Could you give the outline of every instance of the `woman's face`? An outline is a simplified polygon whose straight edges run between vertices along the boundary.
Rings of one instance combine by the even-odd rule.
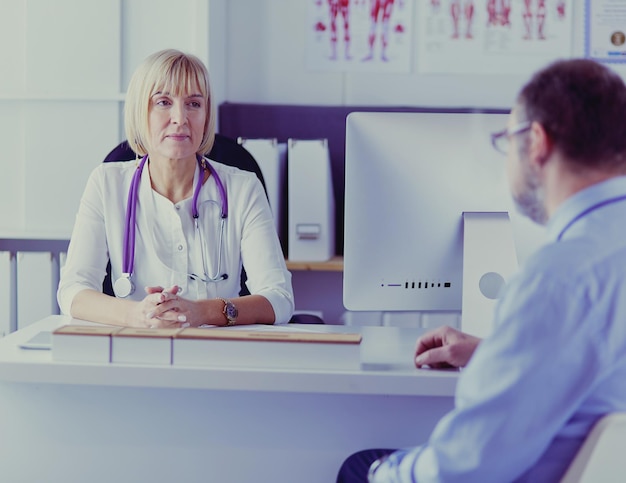
[[[148,153],[151,159],[161,158],[171,160],[180,160],[190,158],[195,159],[195,155],[203,139],[208,107],[206,101],[198,89],[191,92],[178,96],[173,95],[167,92],[157,92],[150,98],[148,119],[149,139]]]

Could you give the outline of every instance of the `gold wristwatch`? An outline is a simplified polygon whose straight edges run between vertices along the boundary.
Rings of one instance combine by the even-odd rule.
[[[236,306],[229,300],[223,298],[219,298],[224,304],[223,313],[227,320],[225,326],[233,326],[236,324],[236,320],[238,315],[238,310]]]

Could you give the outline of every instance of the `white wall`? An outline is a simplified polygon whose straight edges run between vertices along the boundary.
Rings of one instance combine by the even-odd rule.
[[[124,91],[133,70],[146,55],[164,47],[173,47],[195,53],[209,65],[217,104],[222,101],[267,103],[439,106],[509,107],[518,89],[527,76],[450,76],[417,74],[415,61],[410,74],[311,72],[305,67],[306,11],[310,0],[87,0],[0,0],[0,64],[4,66],[0,86],[0,139],[3,148],[0,163],[0,235],[68,237],[87,175],[123,137],[122,114]],[[21,255],[20,286],[36,288],[27,297],[22,290],[19,307],[20,321],[25,324],[49,313],[48,297],[36,293],[44,290],[41,279],[28,255]],[[582,1],[574,0],[575,40],[572,53],[583,54]],[[296,292],[306,293],[299,309],[325,309],[314,305],[315,286],[298,275]],[[0,321],[6,321],[8,283],[7,262],[0,259]],[[341,274],[333,274],[335,299],[322,301],[334,319],[341,306]]]
[[[81,195],[88,175],[123,138],[122,113],[124,92],[132,73],[141,60],[154,51],[167,47],[177,48],[196,54],[210,66],[220,59],[219,51],[211,60],[209,49],[209,32],[213,24],[217,34],[224,28],[225,0],[210,2],[214,7],[210,16],[208,0],[54,0],[0,0],[0,61],[4,68],[0,85],[0,139],[3,149],[0,165],[0,236],[69,238]],[[49,294],[51,290],[46,259],[39,254],[20,254],[18,258],[20,295],[18,313],[22,326],[50,313]],[[8,317],[8,261],[1,259],[0,267],[0,334]],[[217,65],[213,70],[224,71],[223,66]]]
[[[430,106],[439,107],[484,107],[509,108],[513,103],[518,90],[531,74],[515,75],[427,75],[418,73],[418,58],[414,56],[410,74],[321,72],[308,70],[306,61],[307,13],[308,5],[316,0],[229,0],[227,7],[227,24],[225,44],[228,60],[225,99],[235,102],[290,104]],[[328,322],[338,320],[343,310],[341,273],[331,272],[322,274],[295,273],[293,278],[297,308],[303,310],[322,310]],[[583,55],[583,0],[574,0],[572,55]],[[414,23],[423,8],[430,0],[416,0]]]
[[[229,0],[227,6],[227,24],[225,46],[227,52],[225,98],[232,102],[269,103],[283,104],[360,105],[508,108],[512,105],[519,89],[532,73],[513,75],[425,75],[417,72],[418,59],[414,56],[411,72],[407,74],[319,72],[308,70],[305,59],[308,4],[316,0]],[[293,279],[296,296],[296,308],[302,310],[322,310],[328,321],[337,321],[343,310],[341,273],[331,272],[322,274],[295,273]],[[572,56],[582,56],[584,51],[583,0],[574,0]],[[626,66],[614,68],[626,78]],[[425,4],[430,0],[415,0],[417,7]],[[419,15],[421,8],[415,8],[414,15]]]
[[[226,47],[228,53],[226,97],[228,101],[289,104],[327,104],[412,106],[510,108],[518,91],[531,72],[520,75],[427,75],[417,73],[417,57],[413,56],[412,72],[407,74],[318,72],[308,71],[305,60],[307,23],[306,18],[308,4],[317,0],[229,0],[228,5],[228,23]],[[574,34],[572,56],[582,56],[584,51],[583,0],[573,0],[574,8],[573,14]],[[614,68],[626,78],[626,65]],[[417,7],[425,5],[430,0],[414,0]],[[413,8],[414,16],[420,15],[420,8]],[[447,1],[441,2],[445,9]]]
[[[0,85],[0,129],[4,150],[0,196],[0,231],[69,233],[87,175],[123,137],[121,117],[125,89],[132,73],[141,60],[154,51],[170,46],[196,54],[209,64],[209,4],[207,0],[179,0],[175,2],[160,0],[3,0],[0,20],[0,59],[7,68],[3,72],[3,81]]]

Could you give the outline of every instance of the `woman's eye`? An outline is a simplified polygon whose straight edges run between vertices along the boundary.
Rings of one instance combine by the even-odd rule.
[[[199,108],[201,107],[201,103],[197,101],[192,101],[189,103],[190,107],[195,108]]]
[[[166,106],[170,105],[170,101],[167,99],[160,99],[156,100],[156,105],[161,106]]]

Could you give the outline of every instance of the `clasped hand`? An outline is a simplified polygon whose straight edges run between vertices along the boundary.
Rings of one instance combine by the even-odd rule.
[[[159,328],[177,328],[189,326],[189,316],[192,309],[193,302],[178,296],[180,288],[176,285],[166,289],[160,286],[150,287],[146,287],[146,296],[142,301],[138,302],[133,317],[134,325],[142,327]]]

